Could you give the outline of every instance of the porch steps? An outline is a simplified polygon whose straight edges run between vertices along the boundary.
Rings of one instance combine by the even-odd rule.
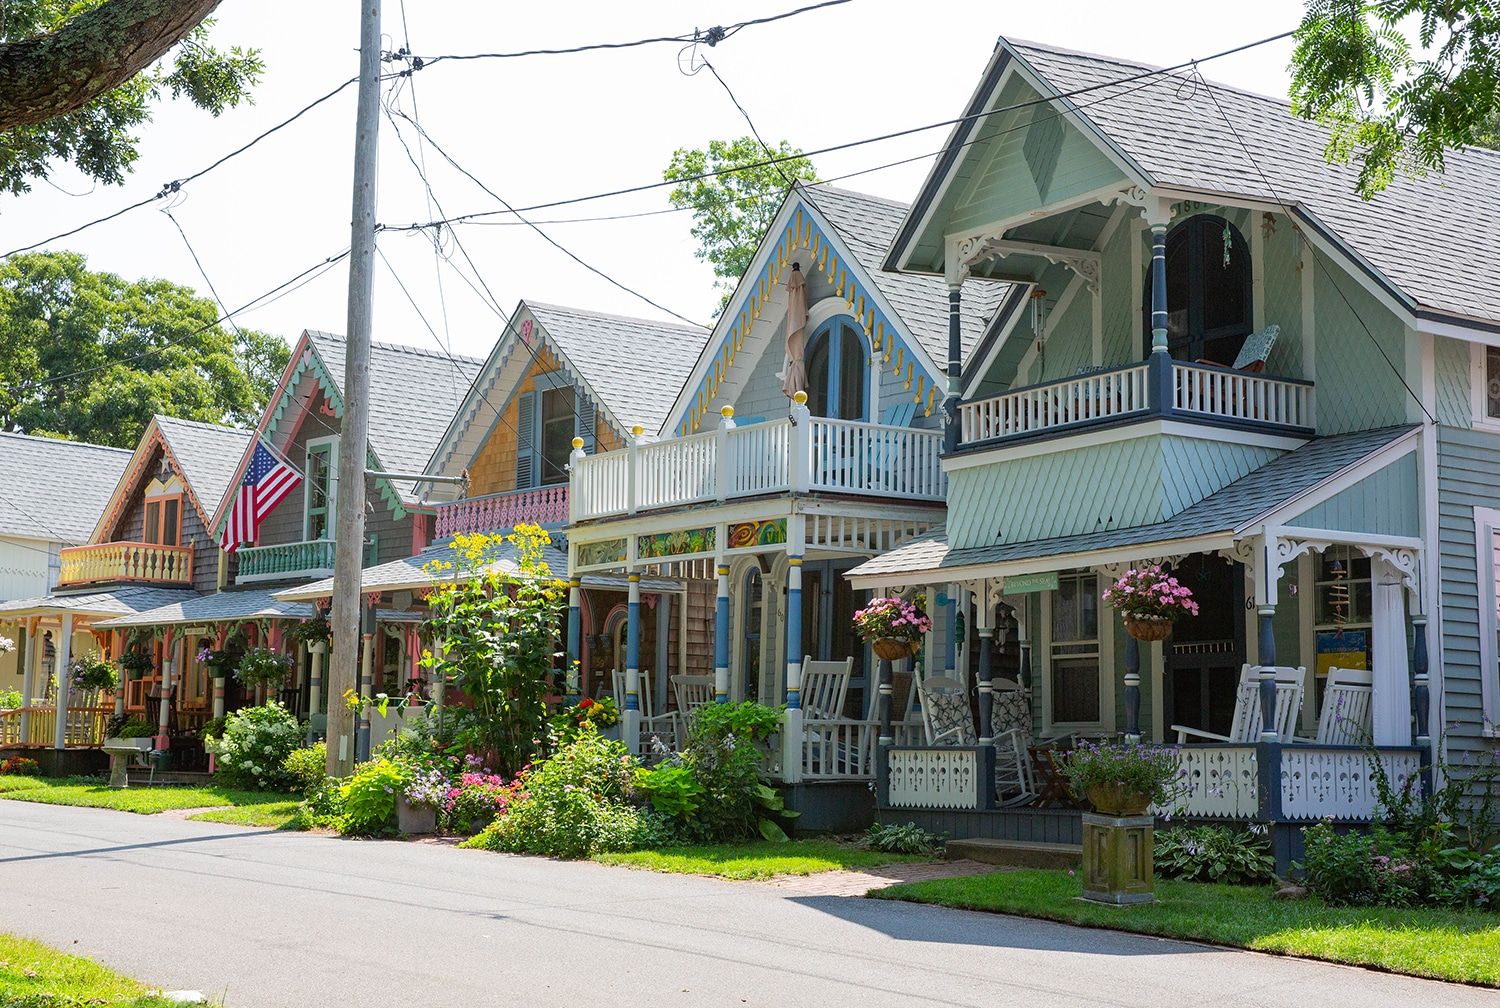
[[[984,838],[950,839],[946,846],[947,857],[951,860],[965,859],[1007,867],[1049,868],[1077,868],[1081,862],[1081,845],[1076,844]]]

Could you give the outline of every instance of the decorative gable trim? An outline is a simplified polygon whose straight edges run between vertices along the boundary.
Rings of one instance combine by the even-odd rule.
[[[154,416],[141,438],[105,509],[90,538],[89,543],[113,542],[113,533],[128,504],[135,498],[136,485],[143,477],[146,464],[158,445],[185,490],[188,499],[203,522],[205,528],[211,528],[211,514],[206,510],[192,486],[191,482]]]

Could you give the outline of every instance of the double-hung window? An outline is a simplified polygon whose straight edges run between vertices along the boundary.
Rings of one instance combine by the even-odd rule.
[[[1473,420],[1476,427],[1500,433],[1500,348],[1471,343],[1472,397]]]
[[[146,488],[142,536],[143,542],[160,545],[176,546],[181,544],[181,533],[182,485],[175,476],[164,483],[156,479]]]
[[[304,540],[308,541],[332,539],[336,500],[337,438],[326,438],[307,443],[305,486]]]
[[[1048,697],[1048,719],[1051,725],[1097,726],[1104,721],[1098,585],[1097,576],[1091,573],[1064,573],[1059,575],[1058,588],[1048,594],[1050,640],[1048,646],[1050,685]]]
[[[1475,507],[1474,511],[1478,614],[1478,626],[1482,710],[1486,735],[1500,734],[1500,509]]]

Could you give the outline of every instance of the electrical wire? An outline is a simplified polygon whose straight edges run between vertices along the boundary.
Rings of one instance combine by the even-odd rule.
[[[193,261],[209,290],[220,311],[226,313],[226,322],[238,333],[238,326],[233,322],[228,320],[228,309],[208,275],[199,257],[190,242],[184,230],[169,208],[165,206],[161,211],[168,218],[177,230]]]

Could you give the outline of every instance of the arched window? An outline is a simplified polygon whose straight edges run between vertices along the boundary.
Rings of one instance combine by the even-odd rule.
[[[850,319],[841,317],[829,321],[815,331],[807,346],[805,361],[809,397],[808,406],[813,415],[852,420],[867,420],[868,396],[867,390],[868,354],[863,335]]]
[[[742,616],[740,666],[742,699],[757,701],[761,700],[762,640],[764,605],[764,579],[759,566],[751,566],[744,573],[741,596]]]
[[[1174,359],[1203,360],[1226,365],[1232,363],[1240,351],[1244,336],[1252,332],[1252,272],[1248,245],[1238,229],[1222,217],[1200,213],[1171,229],[1166,236],[1166,261],[1169,352]],[[1151,346],[1151,273],[1148,265],[1143,304],[1144,346],[1148,353]]]

